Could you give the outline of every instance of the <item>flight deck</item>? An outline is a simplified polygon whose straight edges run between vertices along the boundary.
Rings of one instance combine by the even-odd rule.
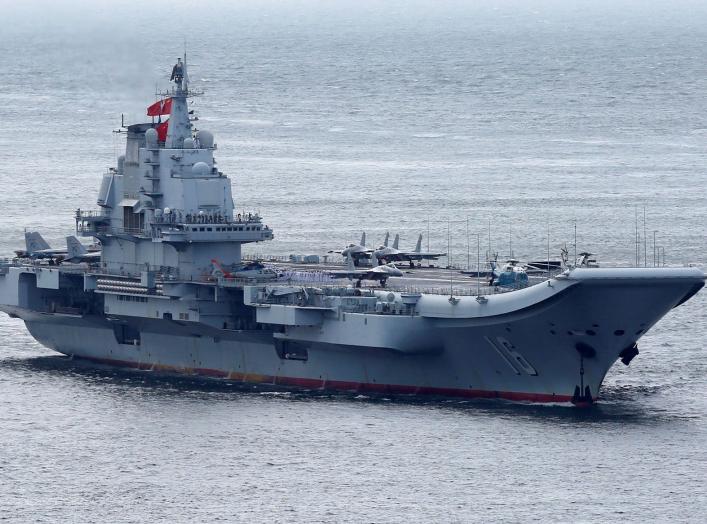
[[[422,265],[411,268],[401,264],[397,266],[404,275],[400,277],[389,277],[384,288],[376,281],[362,280],[359,287],[365,288],[386,289],[393,291],[413,293],[424,293],[442,295],[461,295],[465,296],[486,295],[506,292],[538,283],[558,274],[560,270],[529,275],[527,283],[507,286],[489,285],[492,271],[483,267],[477,272],[476,268],[467,269]],[[277,271],[278,276],[276,282],[289,284],[328,285],[340,286],[354,283],[357,279],[341,278],[334,278],[330,275],[345,268],[344,262],[338,263],[329,261],[322,263],[303,263],[283,261],[284,257],[265,257],[258,260]],[[244,255],[244,259],[256,259]]]

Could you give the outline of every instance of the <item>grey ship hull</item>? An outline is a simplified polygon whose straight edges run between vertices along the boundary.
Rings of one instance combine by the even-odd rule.
[[[310,336],[306,360],[288,359],[279,354],[271,331],[218,329],[201,324],[158,319],[50,314],[5,305],[0,308],[23,319],[32,335],[42,344],[61,353],[98,362],[141,369],[219,377],[240,382],[350,391],[498,398],[545,402],[570,402],[577,388],[588,388],[593,401],[606,374],[624,349],[628,348],[672,308],[691,297],[703,284],[701,275],[681,276],[651,271],[627,278],[587,278],[570,284],[556,280],[527,289],[529,296],[544,291],[543,298],[505,313],[483,317],[409,317],[410,324],[395,324],[395,318],[383,317],[388,329],[403,331],[438,342],[433,349],[406,351],[389,347],[373,347],[362,339],[364,345],[356,345],[356,337],[341,339],[340,344]],[[140,345],[120,343],[115,334],[114,323],[128,324],[140,333]],[[346,325],[363,334],[376,315],[346,313]],[[581,349],[589,346],[593,350],[583,356]],[[535,288],[553,287],[551,293]],[[427,297],[446,301],[444,297]]]

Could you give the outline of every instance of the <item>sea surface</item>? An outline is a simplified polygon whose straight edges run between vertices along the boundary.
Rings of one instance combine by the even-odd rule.
[[[205,92],[193,102],[198,127],[215,133],[219,168],[230,175],[238,209],[260,212],[275,232],[275,241],[249,248],[253,254],[323,253],[358,239],[364,229],[372,245],[380,242],[385,232],[401,233],[401,248],[413,248],[418,234],[430,232],[430,249],[451,251],[451,263],[464,268],[480,249],[525,259],[546,257],[548,234],[553,257],[566,245],[590,251],[605,265],[635,265],[637,224],[641,265],[705,265],[707,258],[707,3],[684,1],[296,1],[0,2],[0,255],[23,246],[23,229],[39,230],[53,246],[73,232],[75,209],[93,209],[101,176],[121,152],[120,121],[139,122],[186,45],[192,84]],[[705,522],[707,502],[707,291],[669,314],[639,342],[640,354],[627,368],[618,362],[606,378],[597,407],[585,411],[563,406],[259,390],[220,382],[88,366],[58,355],[34,342],[19,320],[0,316],[0,521],[21,522]]]

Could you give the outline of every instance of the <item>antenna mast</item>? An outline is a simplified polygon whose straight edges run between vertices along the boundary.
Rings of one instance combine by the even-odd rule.
[[[654,230],[653,233],[653,267],[656,267],[656,238],[657,230]]]
[[[576,266],[577,260],[577,222],[575,217],[574,222],[574,261],[573,266]]]
[[[491,238],[491,220],[489,217],[488,224],[488,246],[487,259],[490,260],[492,255],[491,256],[492,251]]]
[[[640,267],[640,263],[639,256],[640,258],[639,241],[638,215],[638,210],[635,206],[635,239],[634,237],[635,245],[635,267]]]
[[[643,237],[644,243],[644,267],[647,267],[647,241],[646,220],[646,208],[644,205],[643,212],[643,229],[644,233]]]
[[[480,296],[480,235],[481,234],[477,233],[477,276],[476,274],[477,282],[477,297]]]
[[[429,254],[430,250],[430,220],[429,215],[428,213],[427,222],[427,251]],[[429,261],[428,264],[429,266]]]
[[[466,221],[466,229],[467,251],[467,270],[471,269],[470,268],[470,252],[469,231],[469,217],[467,214]]]
[[[547,267],[548,279],[549,279],[551,275],[550,268],[550,221],[548,216],[547,223]]]
[[[509,258],[511,259],[515,258],[513,257],[512,246],[512,221],[509,225]]]
[[[450,272],[450,299],[453,298],[453,279],[452,262],[451,239],[451,222],[448,218],[448,264]]]

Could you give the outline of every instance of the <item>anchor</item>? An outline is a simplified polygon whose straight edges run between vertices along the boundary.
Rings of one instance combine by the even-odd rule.
[[[639,351],[636,343],[632,343],[634,344],[623,349],[619,355],[621,361],[624,365],[628,366],[635,356],[639,355]]]
[[[572,404],[578,407],[590,407],[593,403],[590,385],[584,385],[584,376],[585,372],[584,367],[584,358],[593,358],[596,354],[596,350],[588,344],[582,342],[578,342],[575,347],[580,356],[580,384],[575,386],[574,394],[571,400]]]

